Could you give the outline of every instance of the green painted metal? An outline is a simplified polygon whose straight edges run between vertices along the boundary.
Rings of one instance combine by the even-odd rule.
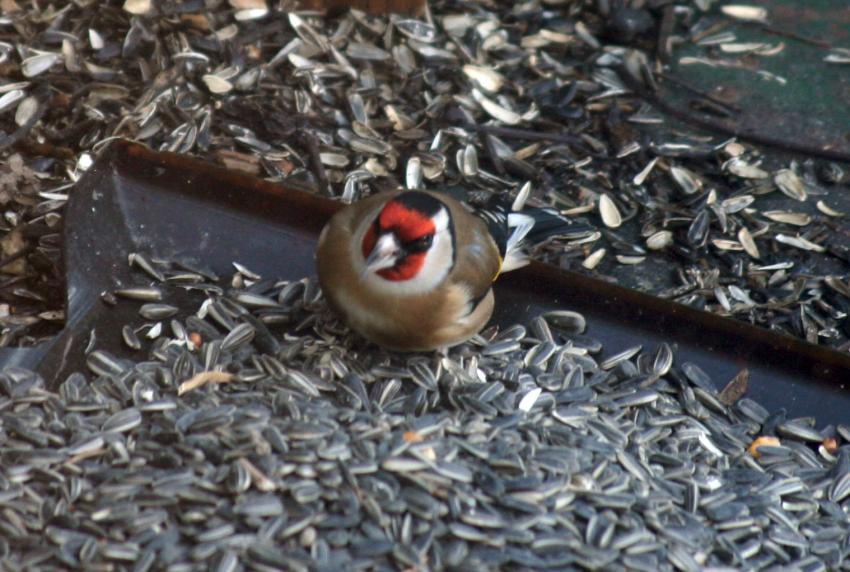
[[[831,52],[828,46],[850,48],[850,3],[843,0],[759,0],[740,3],[766,8],[769,28],[724,17],[717,6],[709,17],[717,17],[718,31],[733,32],[740,43],[784,44],[784,49],[775,55],[733,54],[723,53],[718,46],[700,46],[689,41],[679,44],[674,48],[668,72],[672,77],[730,104],[739,110],[728,117],[693,110],[694,95],[670,82],[663,82],[659,96],[667,103],[701,118],[744,133],[757,133],[769,138],[850,154],[850,64],[827,63],[823,59]],[[714,66],[697,63],[688,65],[695,57],[720,63]],[[776,32],[789,32],[789,37]]]

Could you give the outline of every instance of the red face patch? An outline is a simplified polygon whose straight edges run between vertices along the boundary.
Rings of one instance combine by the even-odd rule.
[[[408,207],[395,201],[389,201],[380,212],[377,225],[373,224],[365,233],[361,246],[363,256],[367,258],[374,248],[378,238],[378,232],[394,232],[402,243],[409,243],[435,232],[435,227],[431,218],[414,209]],[[393,267],[380,270],[376,273],[387,280],[396,281],[401,281],[413,278],[423,266],[426,252],[409,252]]]
[[[377,274],[386,279],[392,281],[402,281],[412,279],[420,270],[424,263],[426,253],[413,253],[406,255],[395,267],[379,270]]]
[[[435,232],[435,227],[431,218],[396,201],[390,201],[384,207],[379,215],[380,228],[385,231],[393,230],[403,243],[414,241],[424,236]]]

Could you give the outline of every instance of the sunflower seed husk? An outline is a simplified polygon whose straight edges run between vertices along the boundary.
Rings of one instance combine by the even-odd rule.
[[[819,252],[825,252],[826,249],[821,245],[814,243],[803,237],[797,236],[790,236],[782,234],[778,234],[773,238],[778,242],[804,250]]]
[[[152,0],[124,0],[123,9],[127,12],[136,15],[144,15],[150,13],[153,7]]]
[[[10,108],[26,97],[26,92],[21,89],[13,89],[0,96],[0,113]]]
[[[774,182],[783,193],[791,198],[802,202],[807,199],[807,193],[804,184],[798,175],[792,169],[783,169],[775,173],[774,178]]]
[[[767,19],[768,13],[766,9],[760,6],[727,4],[721,7],[721,11],[726,15],[739,20],[752,21],[763,21]]]
[[[847,466],[842,453],[850,429],[835,427],[836,453],[819,453],[810,419],[783,419],[747,398],[715,391],[701,375],[685,375],[673,341],[601,369],[600,358],[622,350],[580,334],[585,322],[573,316],[557,327],[546,318],[486,334],[441,356],[398,356],[366,345],[329,318],[313,281],[277,284],[244,267],[223,283],[149,253],[132,261],[139,279],[114,289],[155,283],[161,295],[103,296],[119,309],[166,300],[173,285],[202,288],[214,306],[174,304],[186,320],[122,324],[96,334],[86,371],[58,382],[57,390],[7,370],[15,395],[0,403],[0,561],[11,570],[124,569],[623,569],[841,569],[845,562]],[[9,181],[2,235],[11,243],[18,227],[30,251],[10,288],[9,321],[33,319],[28,329],[3,331],[10,344],[34,345],[61,309],[58,263],[69,184],[82,175],[112,136],[130,136],[151,146],[246,168],[266,179],[297,182],[350,202],[402,181],[415,188],[464,187],[476,205],[493,199],[554,208],[570,217],[595,217],[596,197],[609,196],[621,223],[575,240],[557,237],[533,249],[536,257],[642,285],[689,304],[841,348],[846,343],[841,225],[825,204],[846,212],[840,193],[847,174],[804,158],[790,164],[747,142],[663,129],[668,121],[623,82],[623,67],[651,87],[658,69],[637,48],[654,44],[659,24],[628,36],[633,23],[673,14],[670,48],[759,58],[781,49],[718,24],[712,2],[434,3],[419,17],[388,17],[347,10],[331,15],[261,0],[154,2],[138,0],[99,5],[80,2],[4,3],[0,66],[23,81],[0,82],[0,98],[18,89],[0,118],[27,137],[0,157],[0,181]],[[807,194],[825,199],[817,212],[776,190],[781,168],[793,171]],[[782,426],[782,443],[756,458],[745,453],[749,442]],[[98,345],[128,332],[144,339],[135,351],[104,353]],[[757,242],[763,261],[747,260],[742,228]],[[846,55],[834,47],[819,56],[838,66]],[[660,231],[665,250],[652,250],[647,239]],[[780,218],[764,213],[798,211],[810,217]],[[310,148],[294,127],[315,137]],[[609,250],[619,264],[599,263]],[[44,156],[26,151],[35,140]]]
[[[138,313],[144,318],[149,320],[156,321],[168,318],[173,316],[178,312],[178,308],[169,304],[155,303],[148,303],[141,306]]]
[[[690,195],[694,194],[700,191],[702,187],[702,182],[690,171],[688,169],[676,166],[672,166],[670,169],[671,176],[685,194]]]
[[[646,239],[647,247],[652,250],[661,250],[673,244],[673,232],[666,230],[662,230],[653,234]]]
[[[54,53],[43,53],[29,57],[21,63],[21,71],[25,77],[29,78],[40,75],[50,69],[55,64],[59,62],[60,56]]]
[[[606,254],[606,249],[601,248],[594,251],[590,254],[587,257],[582,263],[582,266],[587,269],[590,270],[594,269],[599,264]]]
[[[162,300],[162,292],[159,288],[151,287],[137,287],[133,288],[127,288],[115,290],[115,295],[121,297],[129,299],[151,302],[156,302]]]
[[[832,208],[828,205],[822,200],[819,200],[816,204],[819,211],[828,216],[833,217],[843,217],[844,213],[838,211]]]
[[[141,349],[141,343],[137,335],[131,326],[125,325],[122,329],[122,338],[124,342],[130,349],[137,350]]]
[[[685,551],[691,542],[677,526],[684,512],[702,520],[707,539],[734,529],[750,540],[767,531],[778,541],[809,547],[809,539],[771,533],[770,516],[757,528],[749,514],[777,515],[798,528],[804,526],[787,502],[817,504],[817,497],[841,504],[850,494],[848,471],[828,476],[826,461],[793,448],[821,438],[808,418],[778,423],[784,447],[759,446],[759,459],[741,453],[759,434],[770,415],[736,389],[716,394],[711,380],[696,363],[678,363],[674,345],[665,343],[648,355],[635,345],[598,362],[587,352],[575,352],[587,320],[569,309],[547,312],[527,328],[517,324],[499,333],[506,345],[498,351],[475,352],[467,343],[437,359],[360,349],[321,304],[301,305],[302,297],[315,298],[305,282],[293,297],[291,283],[281,282],[259,294],[238,288],[216,294],[211,305],[245,318],[269,310],[269,303],[238,305],[261,296],[298,314],[281,334],[292,346],[272,358],[246,342],[256,333],[249,322],[239,323],[226,337],[204,345],[212,366],[234,371],[204,370],[178,342],[183,336],[179,327],[159,332],[147,358],[132,363],[97,349],[89,356],[94,379],[71,376],[54,396],[77,416],[60,436],[54,419],[36,416],[29,439],[44,439],[32,461],[45,458],[45,447],[54,446],[56,467],[85,467],[88,475],[109,474],[104,480],[81,479],[71,473],[59,488],[48,480],[32,480],[27,465],[3,465],[11,483],[26,482],[43,498],[75,498],[74,518],[90,523],[83,530],[50,525],[45,536],[33,534],[33,543],[64,546],[97,525],[128,535],[153,524],[183,531],[174,544],[198,561],[233,568],[244,557],[267,566],[293,567],[256,539],[272,537],[293,555],[301,544],[335,546],[376,567],[425,558],[399,551],[370,515],[396,522],[403,537],[441,525],[449,536],[429,536],[428,560],[447,557],[461,541],[467,550],[508,551],[512,562],[532,563],[570,538],[581,555],[594,546],[608,545],[610,562],[630,563],[637,553],[663,558],[673,549]],[[138,545],[116,540],[85,558],[93,564],[141,559],[149,540]],[[673,512],[661,512],[632,491],[655,483],[683,494],[664,498]],[[524,458],[508,453],[524,423],[536,434],[537,452]],[[699,560],[708,567],[729,565],[728,552],[710,540]],[[628,371],[651,373],[654,387],[623,386],[619,376]],[[519,383],[481,382],[479,371],[497,375],[511,363]],[[822,465],[816,482],[788,476],[793,466],[802,477],[813,463]],[[0,492],[0,504],[36,502],[35,497]],[[214,545],[229,545],[232,555],[216,561]],[[19,543],[9,550],[15,559],[31,546]],[[472,505],[453,494],[460,489],[471,492]],[[53,408],[53,401],[35,401],[29,408]],[[12,424],[18,437],[27,435],[26,425]],[[60,562],[63,556],[51,551],[44,562]],[[544,369],[561,381],[550,388]],[[308,331],[295,326],[307,318],[312,325]],[[669,383],[677,367],[684,375]],[[721,401],[735,402],[733,414]],[[178,434],[191,448],[169,437]],[[847,519],[836,532],[847,534]],[[459,365],[473,355],[474,366]],[[810,515],[805,527],[819,521]],[[209,304],[200,293],[198,305]]]
[[[759,250],[752,235],[748,229],[742,226],[738,233],[738,239],[746,253],[753,258],[758,259],[761,257]]]
[[[812,219],[810,215],[803,213],[799,213],[783,211],[766,211],[761,214],[773,221],[798,226],[806,226],[811,223]]]
[[[598,208],[603,222],[608,228],[618,228],[622,223],[622,218],[617,207],[611,198],[607,194],[603,194],[599,198]]]
[[[192,154],[286,184],[290,178],[349,203],[383,189],[385,181],[402,180],[408,188],[451,188],[460,175],[473,203],[512,198],[522,206],[548,206],[578,218],[606,204],[601,230],[576,239],[558,236],[533,249],[534,256],[664,295],[679,289],[694,293],[678,300],[813,340],[773,311],[780,287],[748,315],[704,302],[715,277],[741,287],[763,271],[735,265],[740,252],[754,253],[749,242],[736,237],[743,226],[753,235],[761,257],[793,259],[802,244],[817,267],[832,268],[844,254],[840,226],[817,216],[847,211],[840,197],[824,197],[815,214],[784,198],[836,192],[848,177],[837,161],[780,158],[741,139],[725,140],[674,129],[623,81],[622,73],[656,90],[661,83],[648,57],[637,48],[623,49],[613,38],[658,34],[659,25],[637,32],[628,27],[659,16],[642,4],[625,8],[605,2],[579,4],[545,3],[544,18],[515,29],[516,10],[511,4],[491,3],[477,11],[466,5],[440,5],[424,16],[389,17],[345,10],[326,13],[288,7],[273,33],[265,28],[275,7],[266,0],[220,1],[204,11],[196,0],[173,7],[147,0],[122,0],[107,16],[81,2],[63,4],[59,17],[48,4],[4,14],[11,35],[0,49],[0,65],[19,70],[20,80],[0,84],[0,114],[29,139],[53,144],[57,133],[72,133],[53,162],[24,151],[1,158],[0,181],[12,172],[11,188],[37,192],[39,205],[15,197],[6,204],[10,230],[33,220],[60,229],[69,185],[83,174],[108,140],[129,135],[153,148]],[[43,300],[38,308],[10,304],[13,320],[26,324],[0,337],[4,345],[32,345],[58,331],[62,297],[53,294],[61,285],[45,256],[58,268],[61,236],[28,236],[23,241],[37,250],[10,265]],[[672,58],[687,44],[696,52],[680,61],[716,65],[714,54],[769,56],[783,51],[782,43],[741,36],[730,28],[706,32],[717,13],[707,0],[690,0],[676,5],[677,15],[695,7],[692,18],[674,18],[670,38],[693,38],[695,42],[667,42]],[[148,253],[134,256],[157,282],[184,281],[193,273],[166,266]],[[847,330],[838,323],[820,327],[817,342],[841,349],[847,342]],[[816,287],[781,303],[797,307],[818,305]],[[774,240],[775,235],[794,236],[785,225],[801,228],[800,238],[825,248],[812,250],[806,242]],[[753,17],[762,7],[724,5],[730,13]],[[749,65],[744,71],[775,81],[794,82]],[[292,136],[292,117],[313,137]],[[828,49],[826,60],[839,64],[843,47]],[[263,323],[288,320],[282,311],[263,315]],[[657,265],[673,263],[670,273],[653,272]],[[245,273],[235,281],[259,280]]]

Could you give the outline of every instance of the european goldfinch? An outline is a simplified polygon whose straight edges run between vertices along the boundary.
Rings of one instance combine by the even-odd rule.
[[[494,297],[491,285],[499,274],[526,265],[527,259],[518,246],[540,217],[508,211],[505,207],[477,211],[443,193],[415,190],[377,194],[347,206],[332,217],[319,236],[316,259],[318,279],[330,307],[363,337],[385,348],[404,351],[422,351],[451,347],[473,336],[485,326],[494,309]],[[570,232],[586,230],[549,211],[545,214]]]

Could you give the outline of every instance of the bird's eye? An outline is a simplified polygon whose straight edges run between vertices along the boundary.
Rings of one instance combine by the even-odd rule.
[[[433,234],[429,234],[406,244],[405,248],[408,252],[417,253],[424,252],[428,250],[431,246],[433,241]]]

